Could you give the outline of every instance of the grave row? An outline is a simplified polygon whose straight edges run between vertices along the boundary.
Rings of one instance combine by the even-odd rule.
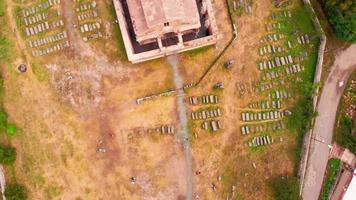
[[[86,41],[93,40],[98,38],[102,38],[103,36],[101,32],[99,31],[100,32],[89,34],[91,35],[85,36],[83,37],[83,41],[88,42]]]
[[[254,109],[280,109],[281,107],[281,101],[279,100],[274,100],[270,101],[266,100],[268,101],[263,101],[251,103],[248,106],[249,108]]]
[[[266,27],[267,32],[268,31],[277,30],[281,29],[281,23],[279,22],[277,23],[267,24]]]
[[[275,57],[274,60],[266,60],[258,63],[259,67],[258,67],[260,71],[271,69],[273,68],[282,66],[294,63],[294,59],[293,59],[292,55],[286,55],[288,56]]]
[[[280,40],[284,38],[284,35],[283,34],[279,34],[273,33],[275,34],[269,34],[260,40],[261,43],[264,43],[268,41],[269,42],[275,42]]]
[[[260,48],[259,49],[259,55],[262,56],[267,54],[276,53],[280,53],[284,51],[285,51],[285,49],[281,47],[274,45],[268,45],[264,46]]]
[[[283,117],[284,117],[284,112],[278,111],[261,111],[259,112],[242,112],[241,114],[241,118],[243,122],[259,121],[268,120],[272,120],[279,119]]]
[[[300,35],[302,36],[297,37],[297,40],[299,44],[309,44],[310,42],[309,37],[306,33],[305,35]]]
[[[31,48],[35,48],[40,46],[50,44],[50,43],[59,41],[67,38],[67,32],[65,31],[52,35],[48,36],[47,37],[38,39],[32,40],[29,41],[29,45]]]
[[[257,136],[259,137],[254,137],[251,142],[248,142],[248,146],[250,147],[254,147],[268,145],[273,143],[274,142],[272,137],[268,136]]]
[[[48,13],[45,13],[43,12],[27,18],[24,18],[25,27],[26,26],[27,26],[43,21],[47,19],[48,17]]]
[[[287,17],[291,18],[292,17],[292,13],[288,10],[285,11],[275,12],[272,13],[272,19],[277,19],[279,17]]]
[[[218,104],[219,102],[219,97],[216,95],[204,95],[200,97],[190,96],[189,99],[189,103],[192,105],[197,105],[202,103],[203,104]]]
[[[100,29],[100,23],[98,22],[94,22],[96,23],[87,23],[80,26],[80,30],[82,34],[83,33],[91,31],[98,29]]]
[[[175,133],[175,129],[174,125],[164,125],[154,128],[150,128],[145,131],[149,134],[156,133],[158,133],[167,135],[169,134],[173,134]]]
[[[164,134],[174,134],[174,126],[172,125],[163,125],[165,126],[161,126],[161,133]]]
[[[204,110],[203,110],[199,112],[192,112],[191,114],[192,120],[202,120],[202,119],[204,120],[210,118],[220,117],[221,116],[221,112],[220,108],[216,108],[218,109]]]
[[[291,97],[291,94],[286,91],[281,90],[278,90],[274,91],[268,94],[269,98],[272,99],[286,99]]]
[[[245,12],[249,13],[250,14],[251,14],[253,10],[252,9],[252,5],[246,2],[244,1],[246,0],[240,0],[238,1],[233,1],[233,10],[236,11],[237,11],[238,8],[245,8]]]
[[[256,92],[262,92],[266,90],[273,89],[280,86],[284,86],[286,83],[286,81],[282,79],[278,79],[280,80],[276,80],[264,82],[260,81],[256,86]]]
[[[213,132],[215,132],[223,128],[222,127],[222,126],[219,120],[212,120],[211,122],[210,120],[210,124],[208,121],[204,121],[202,124],[202,128],[205,130],[208,130],[209,128],[209,123],[211,127]]]
[[[96,8],[97,5],[96,1],[91,1],[93,2],[85,3],[80,5],[76,8],[76,12],[82,12],[92,9]]]
[[[288,56],[276,57],[275,58],[275,62],[277,66],[277,67],[286,65],[291,64],[294,62],[292,56],[293,55],[286,55]]]
[[[252,134],[256,133],[260,133],[269,131],[273,131],[273,132],[285,129],[286,127],[286,126],[283,121],[279,121],[275,122],[261,124],[249,125],[244,125],[240,127],[241,133],[242,135],[246,135],[252,133]]]
[[[33,6],[32,7],[23,9],[22,12],[23,17],[28,17],[28,16],[36,14],[51,7],[52,6],[60,3],[60,0],[46,0],[48,1],[44,1],[37,5]]]
[[[32,53],[33,56],[36,57],[46,55],[63,49],[71,47],[70,46],[70,44],[68,40],[66,40],[66,41],[55,45],[47,48],[37,50],[33,50]]]
[[[293,74],[298,73],[302,71],[304,71],[304,66],[301,66],[298,64],[294,65],[293,65],[286,68],[286,73],[289,74]]]
[[[50,22],[46,21],[44,22],[31,27],[27,27],[25,28],[25,32],[26,36],[31,36],[36,35],[43,32],[47,30],[54,29],[63,26],[64,24],[63,20],[57,20],[59,21],[55,21],[50,24],[48,23]]]
[[[82,21],[86,19],[98,17],[98,14],[96,10],[91,10],[88,12],[86,12],[78,15],[78,20],[81,21]]]
[[[262,79],[263,81],[276,79],[284,75],[283,74],[283,73],[279,71],[269,71],[271,72],[266,72],[262,77]]]

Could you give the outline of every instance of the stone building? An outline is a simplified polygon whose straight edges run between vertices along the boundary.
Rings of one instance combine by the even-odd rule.
[[[136,63],[165,56],[168,55],[201,47],[215,44],[217,40],[217,28],[212,5],[210,0],[114,0],[117,17],[125,46],[126,51],[129,61]]]

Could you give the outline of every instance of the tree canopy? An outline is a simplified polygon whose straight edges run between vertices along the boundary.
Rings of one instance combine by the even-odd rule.
[[[333,27],[338,38],[342,39],[343,40],[352,42],[356,42],[356,1],[354,0],[323,0],[324,7],[330,23],[331,23]]]

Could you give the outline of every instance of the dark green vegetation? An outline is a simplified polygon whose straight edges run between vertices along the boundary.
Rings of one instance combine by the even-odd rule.
[[[14,162],[16,159],[16,150],[14,148],[10,147],[6,147],[0,146],[0,163],[3,164],[10,164],[14,163]]]
[[[298,178],[294,177],[276,177],[270,181],[270,186],[272,189],[274,196],[275,200],[298,200],[300,199],[299,194],[299,182]]]
[[[332,188],[334,182],[338,173],[340,166],[340,160],[336,159],[330,159],[328,167],[329,167],[328,176],[325,183],[324,184],[321,195],[321,200],[328,200],[328,196],[330,191]]]
[[[6,187],[5,194],[7,200],[26,200],[27,198],[26,190],[25,187],[22,186],[17,184],[11,184]]]
[[[321,0],[329,21],[332,25],[338,38],[342,39],[343,40],[352,42],[356,42],[356,1],[352,0]]]
[[[352,112],[352,107],[355,106],[356,98],[356,72],[354,72],[351,77],[344,92],[344,94],[341,100],[339,108],[338,119],[335,138],[336,142],[342,146],[349,149],[351,151],[356,154],[356,124],[355,113]]]
[[[347,148],[354,153],[356,153],[356,137],[352,132],[355,128],[356,123],[355,119],[350,118],[349,116],[343,115],[342,115],[339,120],[339,125],[337,129],[337,143],[338,143],[344,147]]]

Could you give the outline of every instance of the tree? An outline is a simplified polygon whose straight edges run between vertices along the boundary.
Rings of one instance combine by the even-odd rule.
[[[14,163],[14,162],[16,159],[16,152],[15,148],[9,147],[4,147],[0,146],[0,163],[3,164],[10,164]]]
[[[27,196],[26,189],[24,186],[17,184],[11,184],[7,186],[5,190],[5,196],[7,200],[27,200]]]

